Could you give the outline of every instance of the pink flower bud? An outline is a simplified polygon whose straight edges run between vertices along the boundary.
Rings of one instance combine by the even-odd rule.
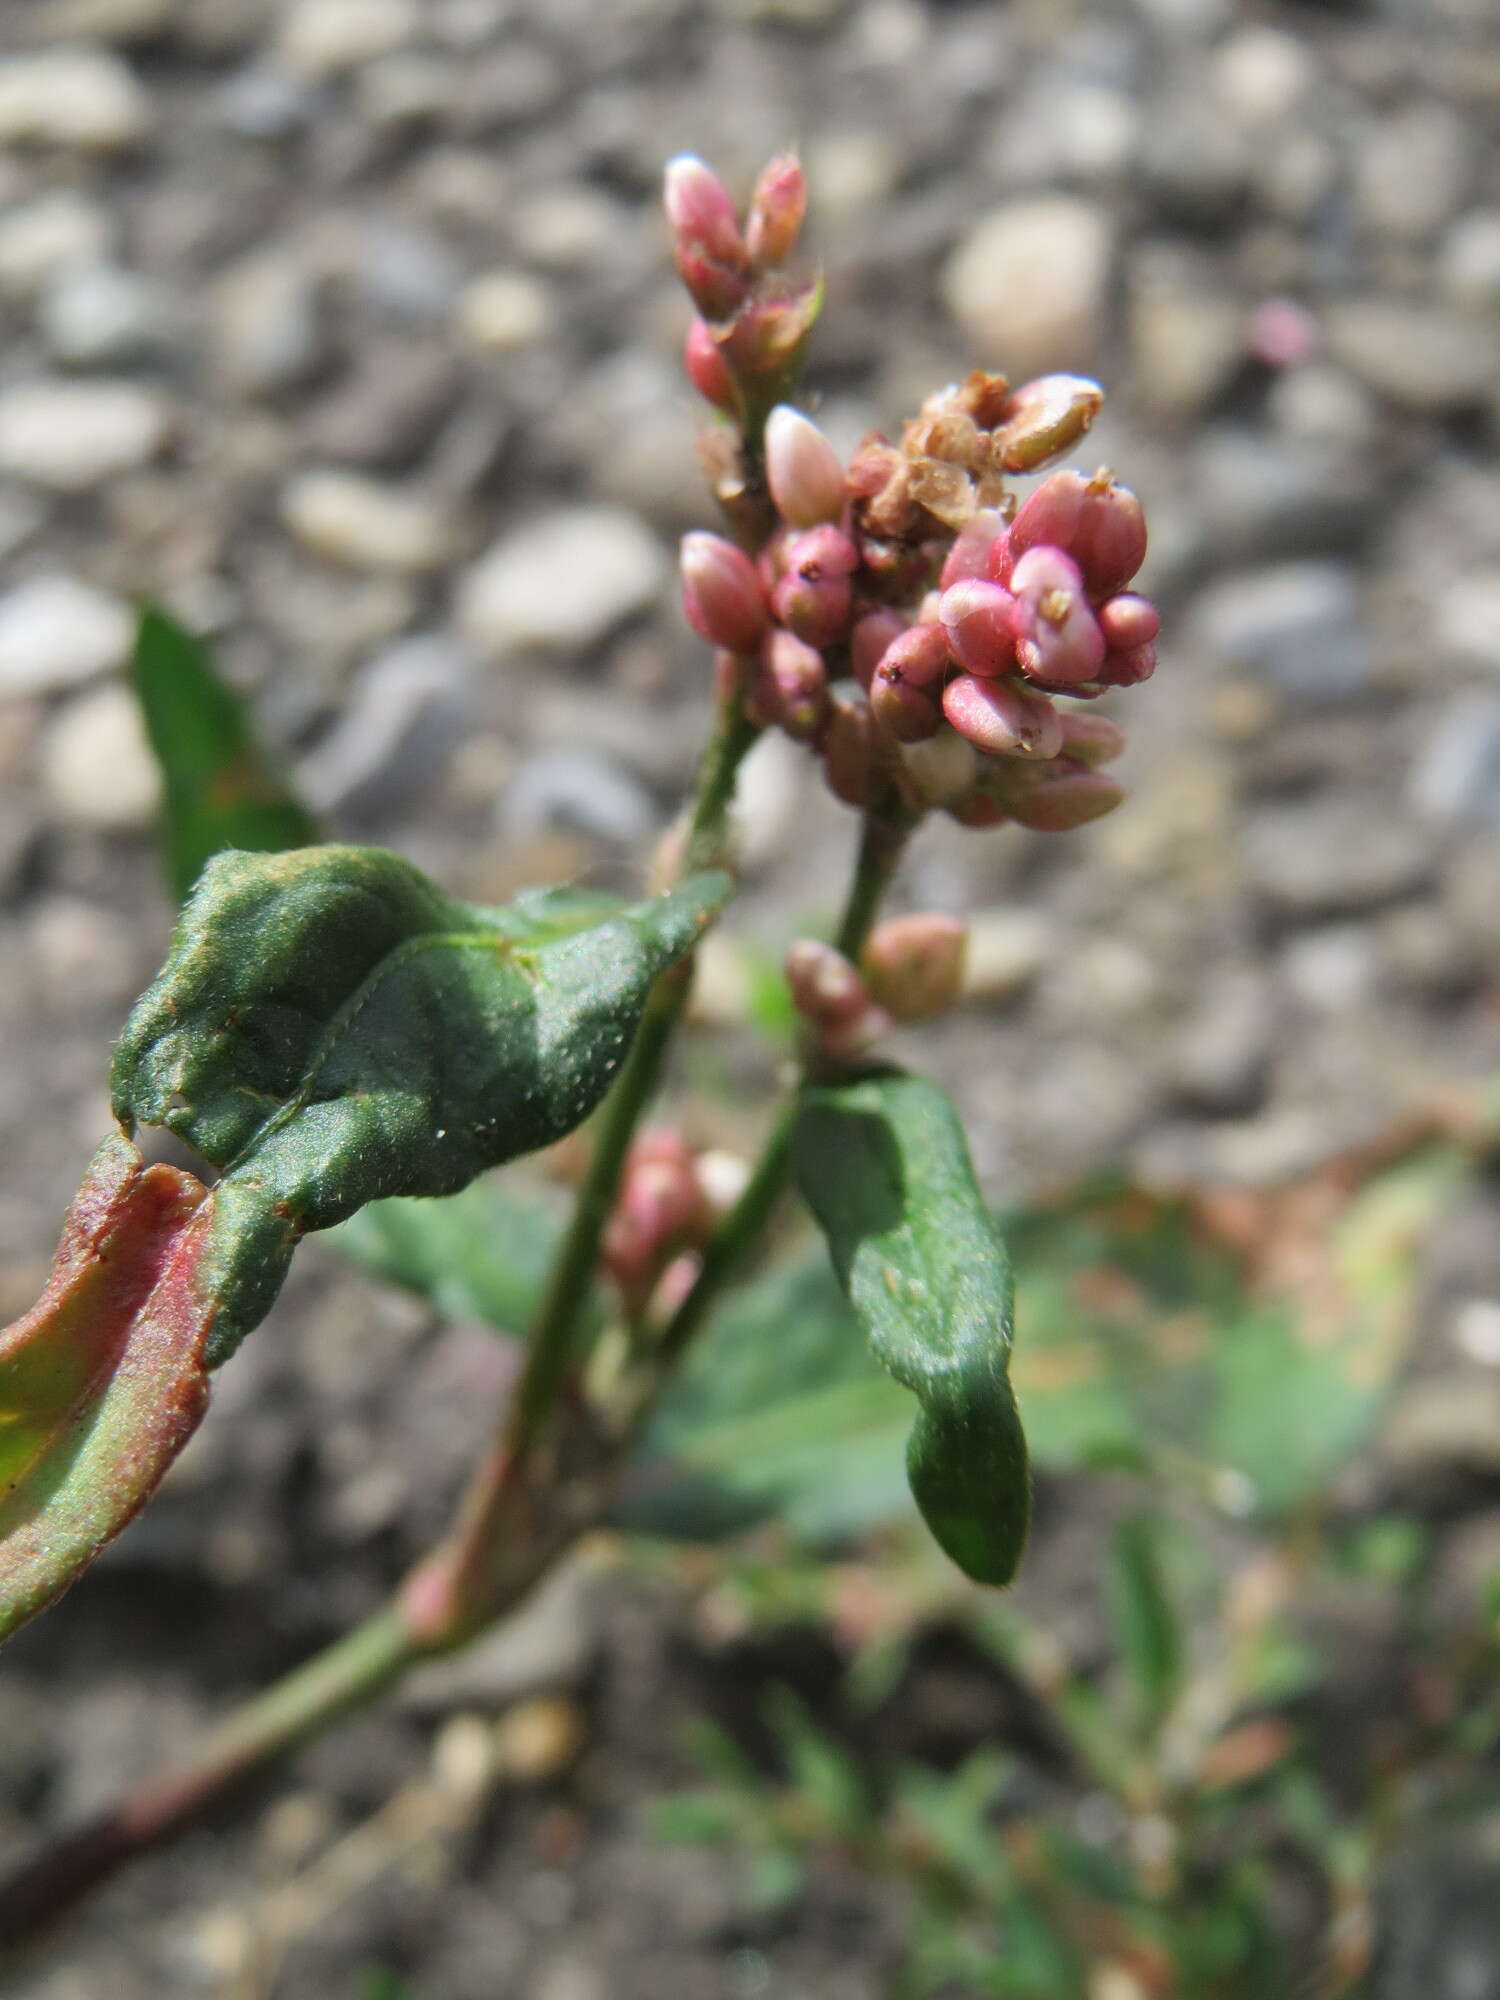
[[[821,653],[786,629],[774,629],[767,643],[757,689],[759,706],[769,721],[780,727],[796,741],[815,741],[827,719],[829,704],[827,674]]]
[[[1059,832],[1072,830],[1115,809],[1126,795],[1118,781],[1081,765],[1072,770],[1060,770],[1008,804],[1011,815],[1019,824],[1036,831]]]
[[[862,977],[853,964],[831,946],[812,940],[796,940],[787,953],[785,970],[794,1006],[811,1028],[815,1046],[821,1054],[841,1061],[856,1056],[891,1025],[890,1015],[873,1003]]]
[[[782,557],[786,568],[772,595],[776,618],[810,644],[819,647],[834,645],[847,634],[852,607],[851,573],[858,564],[858,553],[851,538],[829,524],[802,532],[787,544]]]
[[[829,717],[822,741],[825,780],[834,795],[847,805],[863,809],[872,803],[880,787],[888,756],[865,696],[836,691],[831,696]]]
[[[965,794],[973,787],[979,767],[979,757],[973,746],[954,730],[945,727],[933,739],[903,746],[901,775],[903,794],[917,807],[945,806]]]
[[[726,361],[739,379],[776,382],[794,372],[823,305],[823,285],[817,278],[784,290],[780,296],[757,296],[735,311],[734,324],[725,331],[723,346]]]
[[[664,205],[677,245],[714,262],[741,269],[747,261],[747,252],[735,204],[721,181],[701,159],[692,155],[678,155],[666,165],[664,185]]]
[[[1154,673],[1159,659],[1155,643],[1148,642],[1126,649],[1112,649],[1107,653],[1100,669],[1100,679],[1106,685],[1124,687],[1137,685],[1149,679]]]
[[[807,529],[837,521],[845,504],[844,469],[831,443],[809,419],[789,405],[780,403],[772,410],[765,429],[766,477],[780,518],[795,528]]]
[[[644,1306],[664,1268],[683,1250],[705,1239],[714,1221],[698,1179],[693,1153],[679,1132],[662,1129],[643,1133],[632,1145],[623,1171],[615,1207],[606,1227],[601,1248],[603,1266],[636,1311]]]
[[[1029,548],[1015,563],[1010,584],[1016,600],[1017,659],[1024,673],[1039,680],[1062,685],[1094,679],[1106,654],[1103,635],[1089,604],[1078,565],[1054,545]]]
[[[941,711],[934,694],[904,679],[898,671],[892,672],[883,665],[877,670],[870,692],[870,709],[877,722],[901,743],[920,742],[936,735],[942,723]]]
[[[998,510],[986,508],[976,511],[958,532],[944,562],[939,580],[939,588],[944,591],[953,584],[968,578],[987,578],[990,574],[989,564],[992,545],[1005,531],[1005,518]]]
[[[684,343],[684,368],[690,383],[697,393],[715,408],[732,415],[737,412],[738,401],[733,378],[709,326],[702,318],[695,317],[689,327]]]
[[[907,627],[899,633],[886,650],[876,671],[877,679],[898,680],[923,689],[933,687],[948,671],[953,663],[947,632],[940,623],[925,623]]]
[[[1000,585],[979,579],[965,579],[947,588],[940,601],[940,618],[955,657],[968,673],[989,678],[1009,672],[1015,666],[1016,654],[1014,616],[1016,607],[1014,597]]]
[[[1138,498],[1103,469],[1088,481],[1077,471],[1067,470],[1050,475],[1027,499],[1009,528],[1011,552],[1017,557],[1043,544],[1066,551],[1077,563],[1090,597],[1097,601],[1117,593],[1135,574],[1144,559],[1148,535]]]
[[[961,990],[968,934],[966,925],[952,916],[928,913],[889,918],[874,927],[859,960],[871,997],[897,1021],[911,1022],[933,1018],[947,1011],[957,999]]]
[[[746,232],[750,257],[761,267],[779,267],[792,253],[803,224],[808,192],[802,167],[795,155],[785,154],[774,157],[761,173],[752,197]]]
[[[1102,763],[1111,761],[1123,753],[1127,743],[1124,733],[1109,717],[1073,710],[1060,713],[1063,740],[1060,753],[1092,768]]]
[[[851,670],[862,687],[868,692],[876,669],[891,643],[907,629],[908,619],[900,612],[891,608],[883,608],[868,613],[856,621],[850,633],[849,645]]]
[[[1153,643],[1159,634],[1161,623],[1160,613],[1149,599],[1133,593],[1115,595],[1098,607],[1096,615],[1107,645],[1111,649],[1124,650]]]
[[[997,799],[983,792],[970,792],[947,806],[946,810],[956,822],[970,829],[985,830],[1007,823],[1011,816],[1004,805]]]
[[[951,726],[979,750],[990,755],[1048,758],[1057,755],[1062,743],[1062,723],[1048,698],[1014,678],[986,680],[965,676],[950,683],[943,693],[943,711]]]
[[[990,580],[1009,588],[1017,552],[1012,546],[1010,525],[1003,525],[989,545],[985,574]]]
[[[684,609],[690,625],[709,642],[739,655],[755,651],[766,628],[766,610],[760,581],[752,560],[732,543],[715,534],[695,530],[683,538],[680,559]]]
[[[992,450],[994,464],[1004,472],[1019,473],[1034,471],[1071,448],[1088,431],[1103,402],[1103,391],[1091,379],[1056,373],[1018,386],[1008,401],[1003,424],[994,434]]]

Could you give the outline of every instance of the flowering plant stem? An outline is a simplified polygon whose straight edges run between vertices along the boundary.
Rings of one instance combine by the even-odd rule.
[[[698,1277],[656,1340],[592,1407],[569,1381],[580,1311],[597,1265],[598,1244],[628,1142],[654,1089],[690,987],[674,973],[660,983],[601,1121],[599,1140],[537,1320],[526,1369],[504,1416],[499,1442],[478,1469],[450,1541],[420,1565],[390,1604],[249,1702],[211,1734],[195,1759],[81,1826],[0,1885],[0,1953],[23,1946],[135,1859],[173,1839],[259,1771],[390,1688],[421,1660],[458,1648],[515,1605],[569,1546],[605,1518],[629,1453],[664,1387],[721,1293],[758,1243],[787,1180],[793,1107],[783,1105],[742,1194],[705,1247]],[[687,846],[693,864],[721,849],[736,770],[757,731],[728,697],[704,760]],[[897,815],[870,813],[864,819],[859,849],[837,935],[840,949],[857,955],[904,849],[911,822]]]

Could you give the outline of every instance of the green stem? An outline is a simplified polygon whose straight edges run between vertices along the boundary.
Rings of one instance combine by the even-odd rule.
[[[0,1951],[10,1951],[28,1941],[124,1866],[172,1837],[266,1763],[286,1753],[344,1713],[364,1705],[402,1676],[422,1651],[401,1616],[392,1607],[377,1614],[246,1705],[212,1735],[192,1763],[144,1787],[83,1826],[0,1885]]]
[[[596,1275],[603,1232],[613,1208],[626,1155],[640,1117],[657,1088],[668,1046],[685,1009],[691,986],[691,962],[668,971],[656,982],[623,1068],[600,1114],[589,1164],[528,1344],[527,1361],[511,1407],[505,1446],[507,1459],[520,1459],[532,1448],[556,1401],[574,1358],[578,1326]],[[727,819],[740,763],[760,732],[745,716],[737,690],[722,694],[716,726],[702,760],[684,854],[688,871],[722,863]],[[475,1514],[472,1531],[483,1533],[487,1524]]]
[[[670,1371],[705,1320],[727,1281],[741,1268],[760,1239],[777,1200],[787,1182],[797,1105],[794,1096],[779,1113],[744,1191],[705,1249],[697,1278],[661,1334],[655,1351],[662,1374]],[[917,819],[903,812],[867,814],[863,820],[856,865],[835,937],[839,951],[857,960]]]

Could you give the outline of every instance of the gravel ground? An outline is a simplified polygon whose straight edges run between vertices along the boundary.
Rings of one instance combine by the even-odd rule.
[[[1112,392],[1092,443],[1147,498],[1154,534],[1146,581],[1169,616],[1158,678],[1125,701],[1132,802],[1070,838],[925,833],[906,882],[917,904],[975,910],[983,992],[921,1052],[965,1101],[982,1170],[998,1196],[1122,1159],[1154,1177],[1274,1180],[1496,1071],[1500,1029],[1500,56],[1490,0],[1234,7],[1229,0],[1080,0],[1069,6],[815,0],[13,0],[0,15],[0,1107],[14,1140],[0,1169],[0,1305],[29,1305],[105,1110],[104,1054],[170,925],[152,857],[153,773],[118,682],[132,593],[155,593],[207,632],[334,829],[401,847],[461,892],[496,900],[520,883],[589,870],[626,880],[687,783],[706,710],[705,658],[671,602],[672,540],[706,518],[675,350],[684,322],[655,208],[663,155],[700,149],[739,187],[788,139],[802,146],[830,293],[808,388],[844,444],[972,365],[1089,368]],[[244,1815],[122,1884],[21,1989],[34,2000],[139,1994],[351,1993],[362,1959],[397,1958],[437,2000],[873,1992],[893,1921],[833,1882],[773,1960],[736,1932],[722,1869],[641,1843],[632,1804],[674,1770],[677,1712],[695,1698],[668,1609],[588,1573],[543,1628],[542,1667],[499,1666],[318,1747]],[[462,1461],[491,1352],[461,1329],[414,1365],[423,1318],[316,1257],[225,1378],[213,1418],[151,1511],[76,1595],[12,1648],[0,1684],[0,1835],[9,1843],[104,1798],[221,1706],[369,1606],[440,1512]],[[432,1740],[463,1770],[462,1713],[542,1683],[584,1693],[588,1742],[566,1798],[521,1790],[308,1925],[280,1974],[250,1966],[240,1917],[326,1839],[429,1771]],[[771,946],[837,894],[849,832],[783,745],[766,745],[748,784],[749,928]],[[1500,1291],[1482,1220],[1468,1219],[1423,1344],[1423,1394],[1490,1397],[1492,1366],[1451,1337],[1465,1307]],[[748,1132],[763,1074],[733,1050],[726,1137]],[[714,962],[701,1011],[723,1007],[735,966]],[[1428,1424],[1423,1468],[1443,1469],[1446,1431]]]

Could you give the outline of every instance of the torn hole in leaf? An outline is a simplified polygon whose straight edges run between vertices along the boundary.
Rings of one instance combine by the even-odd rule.
[[[134,1128],[131,1136],[146,1167],[165,1166],[190,1175],[211,1190],[220,1179],[222,1170],[188,1141],[164,1125],[142,1125]],[[167,1108],[174,1111],[186,1105],[188,1100],[177,1092]]]

